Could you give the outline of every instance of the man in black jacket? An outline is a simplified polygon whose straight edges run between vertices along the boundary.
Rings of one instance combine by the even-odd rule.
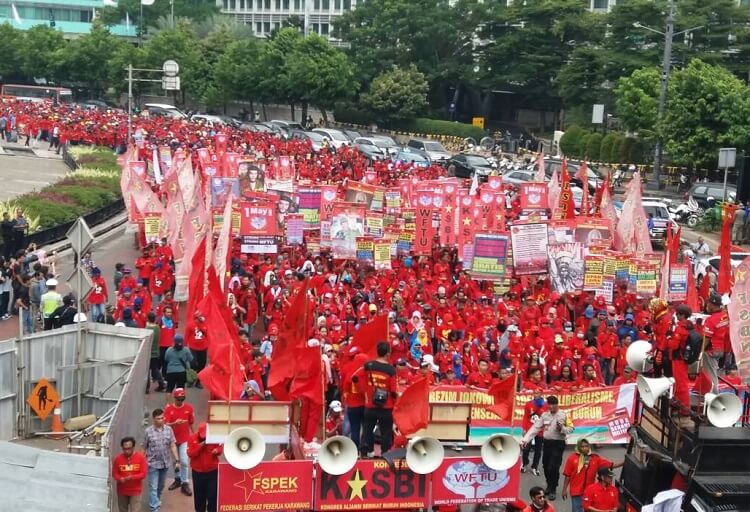
[[[385,453],[391,448],[393,441],[393,406],[398,395],[397,391],[396,368],[389,363],[390,350],[390,344],[381,340],[377,345],[377,359],[364,363],[364,370],[362,378],[365,382],[357,384],[365,393],[365,406],[361,452],[363,456],[370,456],[374,449],[374,426],[379,426],[381,438],[381,452]]]

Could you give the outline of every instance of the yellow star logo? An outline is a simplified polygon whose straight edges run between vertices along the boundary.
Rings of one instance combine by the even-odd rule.
[[[242,473],[243,477],[242,480],[235,483],[234,482],[234,486],[244,490],[245,496],[245,501],[249,501],[250,497],[255,493],[261,495],[265,494],[261,488],[257,489],[256,490],[254,482],[262,477],[262,472],[253,474],[249,471],[245,471]]]
[[[364,500],[363,491],[368,481],[361,479],[361,475],[359,470],[355,470],[354,480],[348,480],[347,483],[351,490],[350,494],[349,499],[352,500],[357,496],[360,500]]]
[[[742,265],[737,268],[735,276],[735,279],[737,283],[744,283],[746,279],[747,275],[747,271],[746,266]]]
[[[471,219],[467,218],[464,218],[463,220],[463,224],[467,226],[470,225],[471,225]]]
[[[452,206],[445,206],[445,210],[449,213],[452,212],[453,208]]]

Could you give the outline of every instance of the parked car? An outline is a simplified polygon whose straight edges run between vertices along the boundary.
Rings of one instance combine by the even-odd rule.
[[[397,142],[391,137],[387,135],[379,134],[371,134],[370,138],[374,139],[377,146],[384,150],[387,156],[393,157],[398,154],[401,148]]]
[[[398,163],[404,163],[411,164],[417,167],[426,168],[430,166],[432,162],[428,154],[424,152],[410,148],[405,148],[399,151],[394,159]]]
[[[693,198],[701,208],[709,208],[714,205],[709,205],[709,198],[712,198],[714,202],[724,201],[724,184],[720,182],[700,182],[694,184],[687,193],[686,199]],[[735,201],[737,191],[736,186],[727,184],[727,198],[731,201]]]
[[[293,129],[299,130],[301,131],[305,131],[305,128],[299,123],[291,121],[277,120],[271,120],[270,123],[279,127],[280,128],[288,130]]]
[[[503,174],[503,183],[508,183],[512,184],[517,185],[522,183],[533,182],[535,178],[535,173],[531,171],[527,170],[512,170]]]
[[[354,140],[353,145],[366,156],[372,160],[382,160],[388,157],[387,149],[379,147],[375,138],[367,137],[359,137]]]
[[[350,139],[350,141],[354,142],[356,138],[362,137],[361,133],[355,130],[347,129],[342,129],[343,133]]]
[[[313,151],[318,152],[322,149],[325,143],[330,143],[330,140],[326,137],[318,133],[310,131],[294,130],[290,130],[290,138],[292,138],[310,141],[312,146]]]
[[[656,244],[663,247],[666,241],[666,232],[669,224],[673,222],[672,229],[677,230],[677,225],[673,220],[666,203],[659,201],[645,200],[641,202],[647,218],[652,214],[654,227],[650,232],[650,236],[652,244]]]
[[[268,126],[262,123],[250,122],[243,122],[239,128],[258,133],[269,133],[273,134],[278,133]]]
[[[432,162],[443,163],[450,159],[451,155],[440,142],[422,139],[410,139],[407,144],[411,148],[426,152]]]
[[[172,118],[173,119],[187,119],[189,116],[173,105],[156,103],[148,103],[144,105],[144,110],[150,114],[148,115],[153,115]]]
[[[478,178],[486,178],[493,171],[493,165],[488,159],[481,155],[463,154],[457,154],[449,159],[447,162],[448,175],[464,178],[472,178],[476,172]]]
[[[345,145],[348,145],[350,141],[346,135],[339,130],[326,128],[316,128],[311,131],[321,134],[321,135],[328,138],[335,149],[337,149]]]
[[[708,265],[712,266],[717,273],[719,268],[720,256],[715,255],[713,256],[704,257],[698,259],[695,264],[695,272],[696,280],[703,277],[706,273]],[[740,263],[750,256],[750,252],[732,252],[730,254],[731,264],[733,269],[739,266]]]
[[[193,114],[190,119],[194,122],[205,124],[212,126],[224,126],[226,123],[220,116],[207,114]]]

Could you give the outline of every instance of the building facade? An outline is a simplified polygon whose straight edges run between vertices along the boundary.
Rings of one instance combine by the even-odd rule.
[[[331,37],[334,20],[346,12],[356,7],[357,0],[216,0],[221,13],[232,17],[238,22],[250,26],[257,37],[267,37],[272,31],[280,29],[285,21],[291,18],[297,18],[304,23],[306,33],[316,33],[336,43],[335,39]]]
[[[93,20],[104,5],[102,0],[0,0],[0,24],[7,23],[18,29],[27,30],[37,25],[46,25],[62,31],[66,37],[73,37],[90,32]],[[126,37],[136,37],[136,26],[132,24],[111,25],[110,30],[113,34]]]

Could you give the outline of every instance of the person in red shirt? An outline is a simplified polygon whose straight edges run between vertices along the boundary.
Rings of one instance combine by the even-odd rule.
[[[190,459],[194,490],[194,506],[196,511],[207,512],[217,512],[217,490],[219,458],[224,451],[221,445],[207,443],[206,436],[206,423],[202,422],[199,426],[197,431],[191,435],[188,441],[187,453]]]
[[[343,366],[341,374],[341,390],[342,400],[346,408],[346,414],[349,421],[350,429],[350,437],[355,443],[359,449],[361,441],[361,432],[364,416],[365,395],[362,391],[364,371],[363,364],[368,359],[366,355],[359,353],[359,347],[350,347],[349,354],[352,360]]]
[[[159,321],[160,331],[159,344],[160,360],[162,375],[166,375],[166,365],[165,358],[166,350],[174,344],[174,338],[176,330],[176,322],[173,313],[173,309],[170,307],[165,307]]]
[[[554,506],[547,500],[544,488],[538,486],[534,486],[529,490],[530,501],[529,505],[524,508],[522,512],[554,512]]]
[[[685,304],[680,304],[675,311],[678,322],[676,327],[672,335],[667,340],[665,349],[669,351],[672,370],[672,375],[675,380],[674,389],[674,398],[679,401],[682,406],[681,415],[689,415],[690,405],[690,393],[689,389],[690,385],[688,373],[688,364],[684,358],[684,353],[689,333],[693,328],[692,324],[689,319],[692,315],[692,311],[690,307]]]
[[[597,471],[598,482],[591,484],[585,490],[583,498],[583,510],[586,512],[617,512],[619,508],[619,492],[613,484],[613,478],[614,474],[610,468],[604,467]]]
[[[629,383],[635,383],[637,378],[637,374],[628,366],[623,367],[623,374],[615,379],[613,385],[617,386]]]
[[[531,429],[534,423],[548,407],[543,397],[543,392],[541,388],[534,390],[533,399],[524,404],[524,413],[522,421],[522,428],[524,433]],[[522,455],[522,465],[521,472],[526,472],[529,468],[529,455],[533,447],[534,453],[531,471],[535,476],[539,476],[538,465],[541,457],[543,446],[543,431],[541,431],[534,439],[534,443],[529,443],[523,448]]]
[[[95,322],[103,322],[105,314],[105,305],[108,300],[108,292],[105,279],[101,276],[101,271],[98,267],[94,267],[91,272],[92,288],[86,299],[90,307],[91,320]]]
[[[191,332],[186,332],[185,335],[187,345],[194,357],[194,371],[199,372],[205,368],[207,361],[207,352],[210,341],[210,337],[206,326],[205,319],[200,311],[196,310],[194,316],[194,320]],[[195,387],[201,388],[200,380],[195,382]],[[186,327],[190,327],[190,323],[186,323]]]
[[[326,436],[329,437],[340,435],[342,434],[343,422],[343,408],[341,402],[337,400],[335,400],[330,403],[328,413],[326,416],[325,422]]]
[[[143,484],[148,472],[148,464],[145,456],[142,452],[134,450],[136,442],[133,437],[124,437],[120,441],[122,452],[115,457],[112,464],[112,477],[116,484],[118,512],[136,512],[140,509],[138,505],[143,488]]]
[[[591,447],[589,441],[584,438],[580,438],[576,444],[575,452],[571,454],[565,462],[563,471],[564,479],[561,497],[565,500],[570,493],[572,512],[583,512],[583,496],[587,487],[595,482],[597,472],[602,468],[606,468],[610,469],[621,466],[623,464],[615,464],[605,458],[591,452]]]
[[[365,408],[361,452],[365,457],[374,451],[374,429],[377,424],[380,428],[381,440],[381,453],[387,452],[391,447],[393,440],[393,417],[392,410],[397,396],[396,377],[396,369],[389,363],[390,349],[390,344],[381,340],[377,345],[377,359],[364,363],[364,374],[360,380],[364,380]]]
[[[195,417],[193,408],[190,404],[185,402],[186,398],[186,393],[184,388],[176,388],[173,392],[174,403],[166,406],[164,410],[165,423],[172,428],[174,435],[180,462],[179,468],[175,469],[175,481],[170,485],[169,490],[180,488],[182,493],[188,496],[193,495],[189,485],[187,447]]]
[[[489,371],[489,362],[482,358],[478,363],[478,370],[470,374],[466,382],[467,386],[488,389],[492,384],[494,380],[493,376]]]

